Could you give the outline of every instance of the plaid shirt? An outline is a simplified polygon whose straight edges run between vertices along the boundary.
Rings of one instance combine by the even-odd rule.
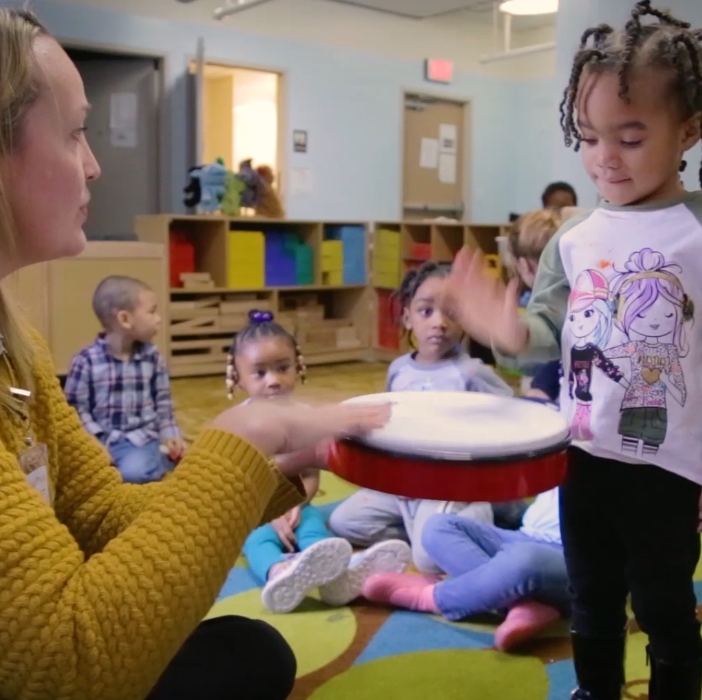
[[[141,446],[155,439],[162,441],[180,436],[174,413],[167,370],[163,358],[153,344],[136,344],[129,360],[125,361],[111,354],[102,333],[92,344],[73,357],[65,385],[65,393],[68,401],[77,411],[87,430],[106,444],[111,444],[123,436],[136,446]]]

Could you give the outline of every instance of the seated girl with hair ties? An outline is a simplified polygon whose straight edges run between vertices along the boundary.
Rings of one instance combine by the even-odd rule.
[[[305,501],[271,522],[254,530],[246,540],[243,550],[255,578],[263,584],[262,603],[271,612],[286,613],[298,607],[309,591],[319,588],[322,601],[335,606],[345,605],[360,595],[363,582],[372,574],[404,571],[410,560],[410,550],[405,542],[394,540],[383,542],[355,555],[348,541],[332,535],[320,510],[310,504],[319,489],[320,478],[319,469],[312,465],[300,473],[306,494]],[[294,337],[275,320],[271,312],[254,310],[249,313],[249,324],[234,336],[227,365],[226,385],[229,398],[233,398],[235,389],[239,386],[248,396],[244,403],[266,399],[290,400],[298,382],[305,384],[306,370],[303,356]],[[322,463],[324,457],[320,452],[317,462]]]

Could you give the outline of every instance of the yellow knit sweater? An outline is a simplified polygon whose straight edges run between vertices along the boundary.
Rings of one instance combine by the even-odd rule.
[[[50,472],[56,494],[53,510],[28,483],[18,465],[26,430],[18,416],[0,408],[0,697],[4,700],[140,700],[146,696],[181,645],[209,610],[238,555],[246,535],[258,524],[281,514],[302,500],[301,486],[288,481],[253,447],[229,433],[209,429],[198,437],[170,479],[145,486],[124,485],[100,444],[85,432],[77,415],[65,400],[44,343],[35,336],[39,350],[35,365],[36,391],[29,413],[36,439],[49,447]],[[0,384],[10,385],[5,362],[0,362]]]

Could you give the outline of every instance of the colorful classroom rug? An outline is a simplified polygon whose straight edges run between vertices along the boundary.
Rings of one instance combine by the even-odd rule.
[[[520,654],[507,655],[496,652],[491,646],[496,620],[489,618],[453,624],[437,617],[419,613],[386,610],[358,602],[344,608],[329,608],[314,597],[308,598],[298,610],[286,615],[269,614],[260,603],[260,592],[242,557],[231,573],[210,616],[234,614],[265,620],[279,630],[291,645],[298,660],[298,676],[291,700],[413,700],[565,700],[575,683],[566,623],[557,623],[539,639],[526,646]],[[647,696],[646,638],[632,623],[628,647],[626,699],[645,700]],[[334,505],[353,491],[353,487],[325,472],[316,503],[330,513]],[[702,566],[698,571],[698,600],[702,590]]]
[[[430,615],[381,609],[358,602],[345,608],[329,609],[313,596],[296,611],[286,615],[267,614],[260,601],[260,592],[242,557],[231,573],[210,615],[238,614],[267,621],[279,630],[292,646],[298,660],[298,679],[290,700],[496,700],[567,700],[575,682],[566,623],[559,623],[516,655],[499,654],[491,648],[496,621],[489,618],[454,624]],[[302,400],[334,401],[383,389],[387,366],[358,364],[311,368],[309,383],[298,392]],[[222,378],[206,378],[173,381],[173,388],[179,420],[186,435],[191,436],[211,417],[232,404],[226,400]],[[626,700],[647,700],[646,638],[632,623],[628,647]],[[323,473],[320,492],[314,503],[330,513],[334,505],[354,491],[354,487],[327,473]],[[702,599],[702,565],[696,574],[698,600]]]

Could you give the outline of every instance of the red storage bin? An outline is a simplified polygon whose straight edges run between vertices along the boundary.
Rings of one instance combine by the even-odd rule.
[[[409,257],[414,260],[418,260],[425,261],[431,258],[431,243],[416,243],[412,242],[410,246],[410,252]]]
[[[399,320],[400,312],[398,299],[394,296],[394,292],[387,290],[378,290],[378,320],[379,324],[395,327],[395,323]]]
[[[393,327],[389,328],[380,326],[379,330],[378,339],[379,346],[382,348],[394,350],[399,350],[400,346],[400,333],[398,327]]]
[[[170,287],[173,288],[182,286],[180,279],[181,273],[192,273],[196,271],[195,266],[195,252],[193,243],[190,240],[186,231],[171,230],[169,238],[169,245],[170,267],[169,273],[170,281]]]

